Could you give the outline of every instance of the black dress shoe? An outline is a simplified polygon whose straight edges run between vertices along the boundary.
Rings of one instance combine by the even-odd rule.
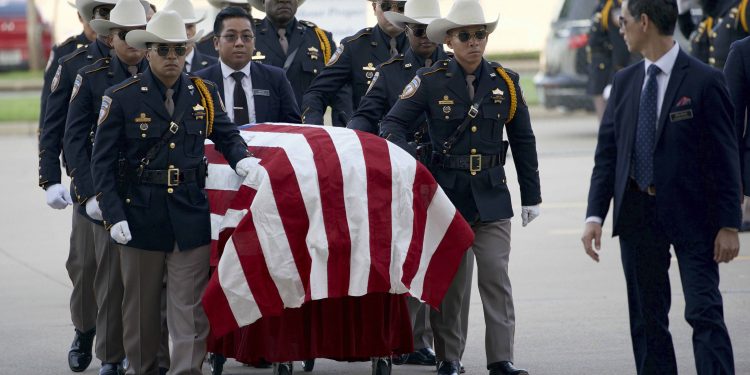
[[[310,359],[308,360],[304,360],[303,363],[303,368],[304,372],[312,372],[314,368],[315,363],[315,359]]]
[[[222,355],[213,353],[209,353],[207,360],[209,367],[209,369],[212,375],[221,375],[223,371],[223,366],[226,361],[226,357]]]
[[[437,373],[439,375],[459,375],[461,366],[459,361],[442,361],[439,365]]]
[[[159,374],[162,375],[166,375],[169,370],[168,368],[159,367]]]
[[[436,364],[436,360],[435,353],[432,348],[423,348],[409,354],[406,360],[406,364],[420,365],[433,366]]]
[[[497,362],[488,365],[489,373],[491,375],[529,375],[528,371],[524,369],[520,369],[515,367],[512,362],[508,361],[503,361]]]
[[[74,339],[68,353],[68,362],[70,369],[74,372],[81,372],[87,369],[91,362],[92,358],[92,348],[95,335],[95,328],[87,332],[82,332],[76,329]]]
[[[99,375],[124,375],[125,372],[123,368],[120,363],[103,363],[102,366],[99,371]]]

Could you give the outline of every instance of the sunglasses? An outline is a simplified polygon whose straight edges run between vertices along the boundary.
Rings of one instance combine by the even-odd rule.
[[[121,30],[116,34],[120,40],[124,41],[126,40],[126,36],[131,30]]]
[[[238,39],[242,39],[243,42],[247,43],[251,41],[255,38],[254,35],[250,34],[244,34],[240,35],[234,34],[224,34],[226,35],[221,35],[221,38],[225,39],[227,42],[231,43],[235,43]]]
[[[174,51],[177,56],[185,56],[187,49],[186,45],[170,45],[160,44],[155,46],[153,44],[149,49],[153,51],[156,51],[159,56],[164,57],[169,56],[170,51]]]
[[[94,18],[96,19],[100,19],[109,20],[111,11],[113,7],[114,6],[110,6],[106,5],[104,6],[100,6],[96,7],[93,11]]]
[[[417,27],[406,25],[406,28],[410,30],[412,35],[419,38],[427,36],[426,35],[426,26],[415,26]]]
[[[464,43],[468,41],[473,38],[477,40],[477,41],[481,41],[486,39],[488,34],[486,30],[478,30],[472,33],[467,31],[463,31],[453,34],[453,35],[457,37],[459,41]]]
[[[405,8],[405,1],[381,1],[380,3],[380,7],[382,11],[395,11],[401,13],[403,13]]]

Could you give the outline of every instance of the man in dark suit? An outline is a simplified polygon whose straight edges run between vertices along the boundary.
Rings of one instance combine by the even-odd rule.
[[[750,133],[747,128],[748,120],[748,112],[750,108],[750,37],[732,44],[724,70],[729,90],[734,106],[734,118],[739,144],[741,172],[745,199],[743,216],[742,231],[750,231]]]
[[[212,31],[195,43],[197,51],[204,55],[218,57],[218,51],[215,49],[214,42],[215,33]],[[239,7],[245,10],[250,15],[252,8],[247,0],[208,0],[208,3],[217,9],[222,10],[228,7]]]
[[[628,294],[631,334],[637,374],[678,374],[668,323],[671,293],[669,283],[670,245],[675,248],[686,304],[685,317],[693,329],[693,346],[698,374],[734,374],[732,345],[724,321],[719,282],[718,263],[731,261],[739,252],[740,199],[739,162],[736,135],[731,116],[731,105],[723,76],[717,71],[682,52],[672,37],[678,15],[675,0],[630,0],[623,3],[621,30],[631,52],[640,52],[646,60],[619,71],[615,76],[611,96],[601,124],[589,194],[586,225],[582,240],[586,253],[598,262],[602,223],[614,199],[613,234],[619,238]]]
[[[214,25],[215,38],[214,42],[219,53],[219,63],[195,74],[216,83],[227,107],[230,118],[239,126],[250,123],[277,122],[300,123],[300,113],[291,86],[282,69],[267,65],[250,63],[254,47],[253,19],[247,12],[237,7],[227,7],[217,15]]]

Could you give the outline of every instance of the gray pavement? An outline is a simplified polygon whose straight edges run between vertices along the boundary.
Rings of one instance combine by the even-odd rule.
[[[583,252],[580,242],[597,125],[592,117],[578,114],[553,114],[533,116],[538,139],[543,195],[542,216],[523,229],[518,218],[514,219],[511,273],[516,304],[516,363],[529,369],[533,375],[582,374],[634,374],[629,335],[624,280],[622,273],[617,242],[609,237],[604,240],[601,264],[595,264]],[[37,187],[37,154],[35,137],[27,135],[7,135],[0,138],[0,197],[0,302],[0,374],[70,374],[65,360],[73,331],[69,316],[68,299],[71,288],[64,266],[67,254],[71,210],[55,211],[46,206],[43,191]],[[721,268],[726,318],[734,344],[737,374],[750,374],[750,283],[750,234],[742,234],[740,258]],[[684,305],[676,264],[671,271],[673,289],[672,330],[681,374],[695,374],[689,327],[682,317]],[[475,284],[472,299],[469,339],[464,361],[468,374],[485,374],[484,329],[480,298]],[[369,363],[341,363],[321,359],[312,374],[370,374]],[[254,370],[229,361],[224,374],[270,374],[271,370]],[[393,374],[432,374],[432,367],[397,366]],[[512,183],[516,207],[520,210],[516,183]],[[95,361],[85,374],[97,374],[98,365]],[[512,162],[508,170],[509,181],[514,181]],[[611,234],[608,220],[605,235]]]

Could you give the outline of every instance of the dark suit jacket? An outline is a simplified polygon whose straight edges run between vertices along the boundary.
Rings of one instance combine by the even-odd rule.
[[[191,71],[196,72],[218,63],[218,58],[208,55],[202,53],[195,47],[193,58],[190,63],[191,63]]]
[[[744,195],[750,196],[750,136],[747,130],[748,116],[750,113],[750,39],[743,39],[732,44],[724,70],[729,90],[734,107],[734,118],[739,144],[742,179],[744,190]]]
[[[250,68],[256,116],[256,123],[273,122],[300,123],[301,119],[299,108],[290,84],[283,70],[277,67],[253,63]],[[224,96],[223,76],[220,63],[194,73],[194,74],[217,84],[222,100]]]
[[[735,131],[731,116],[732,109],[724,79],[721,73],[680,51],[670,77],[659,118],[654,155],[654,180],[657,219],[667,236],[687,240],[704,240],[714,237],[721,227],[740,228],[740,196],[739,161]],[[613,234],[617,235],[629,228],[623,223],[623,198],[630,177],[633,146],[636,133],[640,97],[645,74],[644,62],[640,62],[622,70],[615,75],[612,92],[601,124],[588,200],[587,216],[606,217],[610,204],[610,200],[614,199]]]

